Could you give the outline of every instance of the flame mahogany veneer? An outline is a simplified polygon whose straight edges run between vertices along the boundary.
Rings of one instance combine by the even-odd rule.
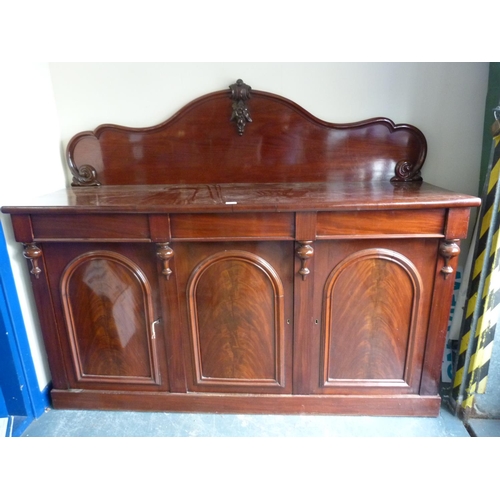
[[[228,90],[201,96],[159,126],[139,129],[108,125],[76,135],[67,146],[67,161],[73,177],[72,187],[21,206],[3,208],[12,218],[16,239],[24,244],[53,381],[52,400],[55,408],[76,408],[259,413],[312,413],[386,415],[438,415],[440,402],[438,392],[442,356],[461,239],[466,238],[470,211],[480,200],[423,183],[420,172],[426,156],[426,138],[417,128],[380,118],[342,125],[323,122],[286,98],[252,89],[239,80]]]

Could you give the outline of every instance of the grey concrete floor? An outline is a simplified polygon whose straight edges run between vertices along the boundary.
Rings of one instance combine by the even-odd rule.
[[[481,419],[487,418],[492,419],[500,419],[500,336],[500,332],[497,332],[496,336],[496,340],[494,344],[490,361],[488,373],[488,377],[486,390],[484,394],[476,394],[474,399],[475,405],[475,415]]]
[[[462,422],[443,407],[437,418],[419,417],[378,417],[356,416],[290,415],[261,415],[182,413],[163,413],[57,410],[50,410],[30,425],[22,437],[198,437],[470,437]]]
[[[488,419],[472,418],[467,423],[467,427],[470,434],[474,437],[500,437],[500,420],[496,419]]]

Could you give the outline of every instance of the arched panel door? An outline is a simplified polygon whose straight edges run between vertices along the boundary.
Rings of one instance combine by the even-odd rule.
[[[319,333],[320,345],[317,354],[319,358],[318,391],[328,393],[413,393],[418,392],[428,318],[433,276],[427,270],[422,274],[426,257],[435,249],[435,243],[415,240],[415,248],[409,252],[398,242],[385,242],[388,246],[372,246],[373,242],[358,242],[356,251],[347,253],[355,245],[337,242],[335,250],[326,253],[333,265],[317,290],[321,295],[320,329]]]
[[[324,318],[323,322],[324,354],[322,361],[324,386],[330,386],[350,384],[377,382],[407,385],[410,353],[413,347],[417,319],[421,305],[421,284],[419,274],[409,260],[401,254],[384,249],[369,249],[355,253],[340,263],[331,273],[325,285],[324,294]]]
[[[87,384],[125,384],[153,385],[161,383],[157,359],[154,328],[155,319],[151,286],[147,277],[134,261],[114,251],[96,250],[81,254],[68,264],[62,274],[60,285],[61,298],[72,357],[72,363],[77,382]]]
[[[288,244],[266,242],[258,244],[238,244],[227,250],[210,252],[221,246],[193,244],[183,258],[196,261],[186,277],[186,313],[188,321],[187,338],[190,347],[187,361],[191,369],[191,390],[221,392],[291,392],[291,365],[292,297],[290,260],[283,259],[283,246],[290,255],[292,246]]]

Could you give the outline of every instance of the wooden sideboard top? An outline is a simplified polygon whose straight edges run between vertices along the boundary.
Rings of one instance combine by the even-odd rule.
[[[58,191],[16,206],[1,207],[4,213],[90,213],[94,212],[123,213],[189,213],[204,212],[221,213],[261,211],[265,212],[332,211],[351,209],[361,210],[446,208],[480,206],[480,198],[456,193],[422,182],[401,183],[379,182],[346,182],[342,183],[305,183],[221,184],[77,187]]]

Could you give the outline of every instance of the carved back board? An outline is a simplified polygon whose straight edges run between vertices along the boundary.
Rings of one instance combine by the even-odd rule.
[[[145,128],[133,128],[114,125],[102,125],[92,132],[83,132],[70,139],[67,150],[67,159],[74,177],[72,185],[124,185],[304,182],[376,181],[421,181],[420,171],[426,155],[426,140],[421,131],[409,124],[396,125],[388,118],[376,118],[349,124],[335,124],[320,120],[290,100],[267,92],[255,91],[239,80],[227,90],[207,94],[189,103],[168,120],[156,126]]]

